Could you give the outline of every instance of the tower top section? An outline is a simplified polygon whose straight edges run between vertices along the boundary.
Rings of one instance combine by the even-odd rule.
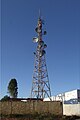
[[[36,26],[35,30],[38,36],[33,38],[33,42],[41,42],[42,41],[42,37],[44,34],[45,36],[47,32],[42,28],[42,25],[44,25],[44,23],[42,19],[41,18],[40,12],[39,11],[39,16],[37,24],[37,28]]]

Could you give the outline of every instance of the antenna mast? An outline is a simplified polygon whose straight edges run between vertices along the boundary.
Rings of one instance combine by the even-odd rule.
[[[45,31],[43,31],[42,26],[44,24],[42,18],[41,20],[40,11],[39,9],[39,16],[37,26],[35,30],[37,33],[37,37],[35,37],[33,38],[33,42],[36,42],[37,44],[36,52],[34,52],[35,60],[34,70],[33,75],[32,82],[31,97],[32,98],[36,98],[40,99],[38,98],[44,99],[45,97],[49,97],[51,101],[51,93],[49,81],[47,69],[45,57],[46,51],[45,53],[45,49],[47,46],[42,39],[43,34],[44,35],[46,35],[47,32]]]

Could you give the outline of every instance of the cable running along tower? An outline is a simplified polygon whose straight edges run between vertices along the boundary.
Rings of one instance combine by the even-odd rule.
[[[37,45],[36,52],[34,52],[35,60],[34,69],[32,81],[31,97],[32,98],[45,99],[43,98],[48,97],[50,98],[51,97],[51,93],[49,81],[48,76],[47,68],[45,58],[45,53],[46,55],[45,49],[47,46],[42,39],[42,36],[45,35],[46,35],[46,31],[43,31],[43,26],[42,28],[43,24],[44,24],[42,18],[41,20],[41,16],[40,18],[39,16],[37,26],[35,30],[37,33],[37,37],[35,37],[33,38],[33,42],[37,43]]]

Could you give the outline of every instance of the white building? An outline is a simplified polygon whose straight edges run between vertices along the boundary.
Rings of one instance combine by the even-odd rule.
[[[74,90],[67,92],[56,95],[51,97],[52,101],[64,101],[66,103],[76,103],[80,102],[80,89],[75,89],[77,90]],[[50,101],[50,99],[49,98],[45,98],[44,101]]]

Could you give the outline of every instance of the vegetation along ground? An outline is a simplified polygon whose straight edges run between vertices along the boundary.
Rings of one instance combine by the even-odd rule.
[[[1,120],[80,120],[80,116],[62,116],[50,114],[41,114],[35,113],[37,114],[33,114],[21,115],[2,115],[0,116]]]

